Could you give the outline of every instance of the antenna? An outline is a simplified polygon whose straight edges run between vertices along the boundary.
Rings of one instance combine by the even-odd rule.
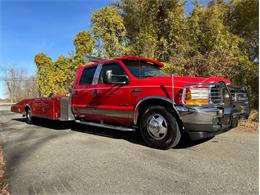
[[[171,76],[172,80],[172,87],[171,85],[172,91],[172,102],[174,108],[175,100],[174,87],[174,75],[172,72]]]

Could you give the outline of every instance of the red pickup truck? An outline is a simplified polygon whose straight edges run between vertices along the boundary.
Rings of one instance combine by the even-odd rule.
[[[244,87],[233,86],[230,80],[219,77],[212,77],[206,78],[168,75],[162,71],[163,64],[154,60],[132,56],[126,56],[111,60],[98,61],[92,64],[79,67],[76,74],[74,86],[71,95],[63,95],[45,98],[24,99],[11,107],[11,111],[21,113],[25,116],[28,123],[32,123],[35,117],[64,121],[73,120],[80,123],[124,131],[140,131],[142,137],[146,144],[156,148],[165,149],[176,146],[184,133],[188,134],[192,140],[196,140],[213,136],[237,126],[239,118],[248,118],[250,109],[247,91]]]

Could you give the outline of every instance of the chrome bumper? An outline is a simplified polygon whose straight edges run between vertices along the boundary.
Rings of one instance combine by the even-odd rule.
[[[220,86],[220,92],[224,90],[228,92],[230,99],[230,103],[224,105],[222,95],[217,99],[211,99],[213,103],[203,106],[191,106],[189,107],[185,105],[175,107],[178,112],[181,120],[182,120],[184,131],[188,133],[193,140],[211,137],[218,134],[229,130],[237,126],[240,118],[248,118],[250,111],[250,106],[247,92],[245,88],[241,88],[236,86],[227,86],[223,83],[224,84],[215,84]],[[213,95],[217,93],[215,90]],[[209,86],[215,86],[210,84]],[[211,96],[212,98],[217,96]]]
[[[209,108],[197,107],[189,108],[185,106],[177,106],[176,108],[179,112],[181,119],[183,123],[184,131],[190,135],[191,139],[195,140],[213,136],[218,134],[229,130],[237,126],[239,118],[237,113],[232,113],[233,110],[230,108],[216,108],[218,107]]]

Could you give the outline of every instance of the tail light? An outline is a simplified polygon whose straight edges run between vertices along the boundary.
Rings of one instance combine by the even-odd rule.
[[[209,104],[209,88],[204,86],[191,86],[187,88],[184,94],[185,95],[184,99],[184,103],[187,105],[202,105]]]

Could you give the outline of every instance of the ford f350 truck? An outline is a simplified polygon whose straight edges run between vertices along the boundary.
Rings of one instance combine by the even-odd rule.
[[[239,119],[248,117],[250,110],[248,94],[244,87],[233,86],[230,80],[219,77],[212,77],[206,78],[182,76],[174,76],[168,75],[162,71],[164,64],[151,59],[132,56],[126,56],[111,60],[97,61],[89,65],[79,66],[76,73],[74,86],[70,95],[61,95],[44,98],[24,99],[11,107],[11,111],[21,113],[26,117],[27,123],[32,123],[35,117],[63,121],[67,121],[74,120],[79,123],[95,126],[109,128],[124,131],[140,131],[142,137],[147,145],[155,148],[166,149],[176,146],[179,142],[183,134],[188,134],[192,140],[200,139],[214,136],[237,126]]]

